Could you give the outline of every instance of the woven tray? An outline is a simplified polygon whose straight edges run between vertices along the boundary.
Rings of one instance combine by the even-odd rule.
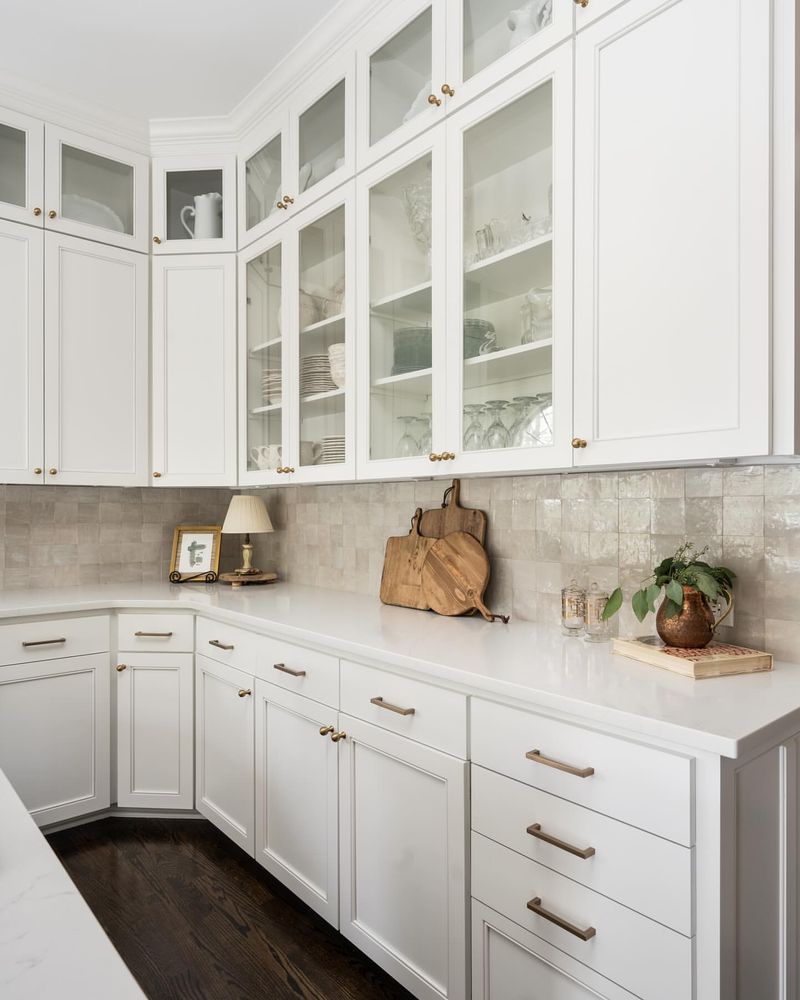
[[[739,674],[768,671],[772,669],[773,659],[771,654],[741,646],[724,643],[713,643],[702,649],[681,649],[665,646],[657,637],[647,637],[640,639],[613,639],[612,649],[615,653],[695,679],[701,679]]]

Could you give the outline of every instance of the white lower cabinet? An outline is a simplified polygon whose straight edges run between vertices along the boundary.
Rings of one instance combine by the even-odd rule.
[[[266,682],[256,680],[255,746],[256,860],[331,924],[338,926],[339,879],[338,866],[338,800],[337,745],[329,738],[337,721],[337,711]]]
[[[104,652],[2,666],[0,670],[0,765],[38,825],[55,823],[106,808],[110,803],[109,758],[109,654]]]
[[[254,818],[254,738],[253,677],[227,665],[221,665],[199,654],[195,657],[196,749],[196,809],[253,857],[255,841]]]
[[[119,806],[137,806],[143,808],[192,808],[194,802],[193,767],[193,663],[191,653],[124,653],[116,666],[117,680],[117,801]]]
[[[446,997],[460,1000],[467,995],[466,968],[467,893],[466,850],[467,806],[467,762],[345,715],[340,715],[339,727],[347,735],[340,744],[340,932],[421,1000]]]

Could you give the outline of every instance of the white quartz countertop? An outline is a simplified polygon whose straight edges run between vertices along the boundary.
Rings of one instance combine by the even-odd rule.
[[[145,1000],[144,995],[15,792],[5,775],[0,771],[0,996],[5,1000],[111,1000]]]
[[[735,758],[776,732],[800,731],[800,664],[777,662],[773,672],[696,681],[610,653],[610,644],[591,644],[561,635],[557,628],[524,622],[488,623],[480,618],[444,618],[431,613],[384,606],[377,598],[291,584],[232,589],[218,585],[126,584],[0,593],[0,619],[110,609],[187,609],[224,622],[336,651],[342,656],[399,669],[477,695],[493,696],[621,728],[632,734],[667,740],[686,747]]]

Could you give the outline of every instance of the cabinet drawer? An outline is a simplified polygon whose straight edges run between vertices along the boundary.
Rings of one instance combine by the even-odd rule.
[[[379,669],[343,660],[341,664],[341,710],[348,714],[464,759],[467,755],[467,699],[463,695]]]
[[[270,683],[338,709],[339,699],[339,662],[337,657],[268,637],[259,637],[258,674]]]
[[[667,928],[499,844],[472,833],[472,893],[474,897],[607,978],[645,1000],[673,1000],[692,997],[692,939]],[[562,921],[589,937],[585,940],[555,922]],[[548,915],[532,912],[529,902]]]
[[[0,626],[0,665],[38,661],[108,651],[110,647],[109,616],[92,616],[84,618],[54,619],[25,623],[17,623]]]
[[[197,617],[196,622],[196,652],[219,662],[225,663],[253,674],[258,661],[260,646],[263,637],[236,627]]]
[[[117,647],[119,651],[127,651],[158,652],[162,651],[179,652],[192,652],[194,648],[194,616],[189,614],[183,615],[168,615],[123,613],[118,615],[118,640]]]
[[[472,765],[472,829],[588,887],[686,935],[692,935],[692,850],[478,766]]]
[[[542,716],[473,698],[471,716],[472,760],[477,764],[687,846],[693,843],[692,801],[693,763],[691,758],[611,736]]]

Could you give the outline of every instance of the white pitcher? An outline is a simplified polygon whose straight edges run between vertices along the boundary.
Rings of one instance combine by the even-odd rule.
[[[183,207],[180,212],[180,221],[192,239],[213,239],[222,237],[222,194],[215,192],[199,195],[194,197],[194,206],[188,205]],[[191,228],[187,222],[186,216],[192,217],[195,227]]]

